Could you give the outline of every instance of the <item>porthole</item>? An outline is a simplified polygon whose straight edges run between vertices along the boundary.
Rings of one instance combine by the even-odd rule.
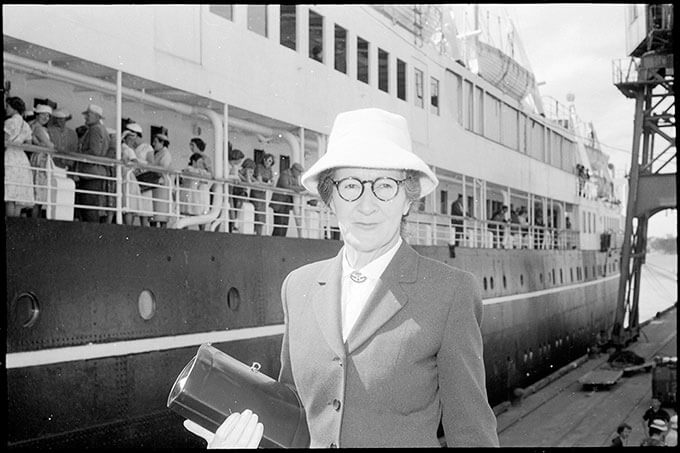
[[[483,279],[483,288],[486,292],[487,288],[487,279],[485,276]]]
[[[36,295],[30,292],[24,292],[17,296],[12,303],[12,314],[16,323],[20,323],[22,327],[27,328],[32,326],[37,322],[40,312],[39,302]]]
[[[231,287],[227,294],[227,305],[230,310],[235,311],[239,308],[241,300],[239,291],[235,287]]]
[[[156,309],[156,303],[154,294],[149,290],[144,289],[139,295],[138,298],[138,310],[141,317],[145,320],[149,320],[155,315]]]
[[[523,358],[524,363],[526,363],[527,362],[529,357],[526,351],[525,352]]]

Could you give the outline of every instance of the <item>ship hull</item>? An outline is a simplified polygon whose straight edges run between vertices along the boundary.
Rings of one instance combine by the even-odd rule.
[[[6,222],[7,254],[7,313],[8,445],[13,446],[197,446],[197,440],[183,430],[181,418],[166,409],[167,396],[175,378],[202,342],[209,342],[246,363],[259,362],[264,373],[274,377],[278,374],[283,315],[280,304],[280,286],[287,273],[304,264],[332,256],[342,247],[340,241],[263,237],[82,223],[8,218]],[[419,253],[475,273],[483,286],[484,310],[483,332],[488,395],[492,406],[513,397],[516,388],[524,387],[584,354],[598,331],[608,329],[613,319],[618,281],[614,259],[605,252],[568,250],[564,251],[473,249],[416,245]],[[153,317],[140,301],[144,291],[154,294]]]

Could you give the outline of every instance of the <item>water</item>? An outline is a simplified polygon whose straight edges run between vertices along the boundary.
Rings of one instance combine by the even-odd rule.
[[[677,269],[678,259],[677,254],[670,255],[658,253],[648,253],[646,256],[646,261],[642,268],[642,275],[640,287],[639,310],[639,318],[640,322],[653,318],[657,312],[662,311],[674,305],[677,300]]]

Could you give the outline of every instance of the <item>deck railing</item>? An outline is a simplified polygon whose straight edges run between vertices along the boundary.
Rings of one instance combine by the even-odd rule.
[[[48,195],[40,201],[47,219],[70,221],[78,220],[80,212],[97,210],[103,222],[109,221],[143,226],[143,218],[171,228],[178,227],[180,219],[195,219],[200,221],[189,227],[231,233],[272,235],[279,226],[277,233],[292,237],[324,239],[339,239],[339,232],[335,218],[321,200],[307,192],[299,193],[266,185],[248,184],[231,179],[209,178],[184,172],[134,163],[125,164],[114,159],[80,154],[62,153],[31,145],[11,145],[30,153],[43,153],[48,155],[45,167],[23,167],[32,174],[30,180],[11,184],[30,188],[36,192],[44,190]],[[415,211],[407,217],[404,234],[410,243],[421,245],[456,245],[462,247],[483,248],[572,249],[578,246],[579,232],[531,225],[524,225]],[[97,179],[103,182],[101,190],[86,190],[75,183],[82,178]],[[78,170],[81,163],[94,164],[106,169],[106,175],[94,175]],[[135,177],[147,171],[159,172],[163,177],[157,182],[142,183]],[[81,200],[83,194],[100,196],[101,203],[97,205],[84,204]],[[31,208],[35,201],[9,198],[6,190],[5,201]],[[23,171],[18,166],[6,165],[5,173]],[[55,166],[55,160],[61,165],[68,165],[67,169]],[[35,178],[41,172],[46,178]],[[208,217],[209,212],[219,213]]]

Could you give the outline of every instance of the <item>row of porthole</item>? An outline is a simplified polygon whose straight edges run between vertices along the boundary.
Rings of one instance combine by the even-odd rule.
[[[41,310],[39,301],[36,295],[31,292],[25,292],[18,295],[14,300],[12,304],[14,315],[24,328],[32,327],[39,319]],[[140,292],[137,302],[139,315],[146,321],[150,320],[155,316],[157,309],[156,297],[151,290],[145,289]],[[227,306],[230,310],[235,311],[239,308],[241,301],[239,290],[231,286],[227,294]],[[87,337],[70,337],[59,341],[69,341],[76,340]]]
[[[484,290],[494,290],[494,279],[492,275],[487,281],[487,277],[483,277],[482,281]],[[549,279],[549,283],[556,284],[555,269],[552,269],[552,271],[547,273]],[[582,269],[580,266],[576,268],[577,270],[577,280],[582,280]],[[564,284],[564,278],[563,269],[559,269],[560,274],[560,284]],[[502,275],[503,289],[507,289],[507,283],[506,276]],[[609,263],[609,271],[614,272],[616,263]],[[544,277],[543,273],[539,273],[539,280],[542,285],[544,282]],[[573,268],[570,268],[570,276],[571,282],[574,282]],[[524,286],[524,279],[523,274],[520,274],[520,286]],[[588,267],[584,266],[585,274],[585,278],[588,279]],[[602,269],[604,268],[599,264],[597,268],[600,274],[603,274]],[[594,274],[597,266],[593,265],[593,272]]]

